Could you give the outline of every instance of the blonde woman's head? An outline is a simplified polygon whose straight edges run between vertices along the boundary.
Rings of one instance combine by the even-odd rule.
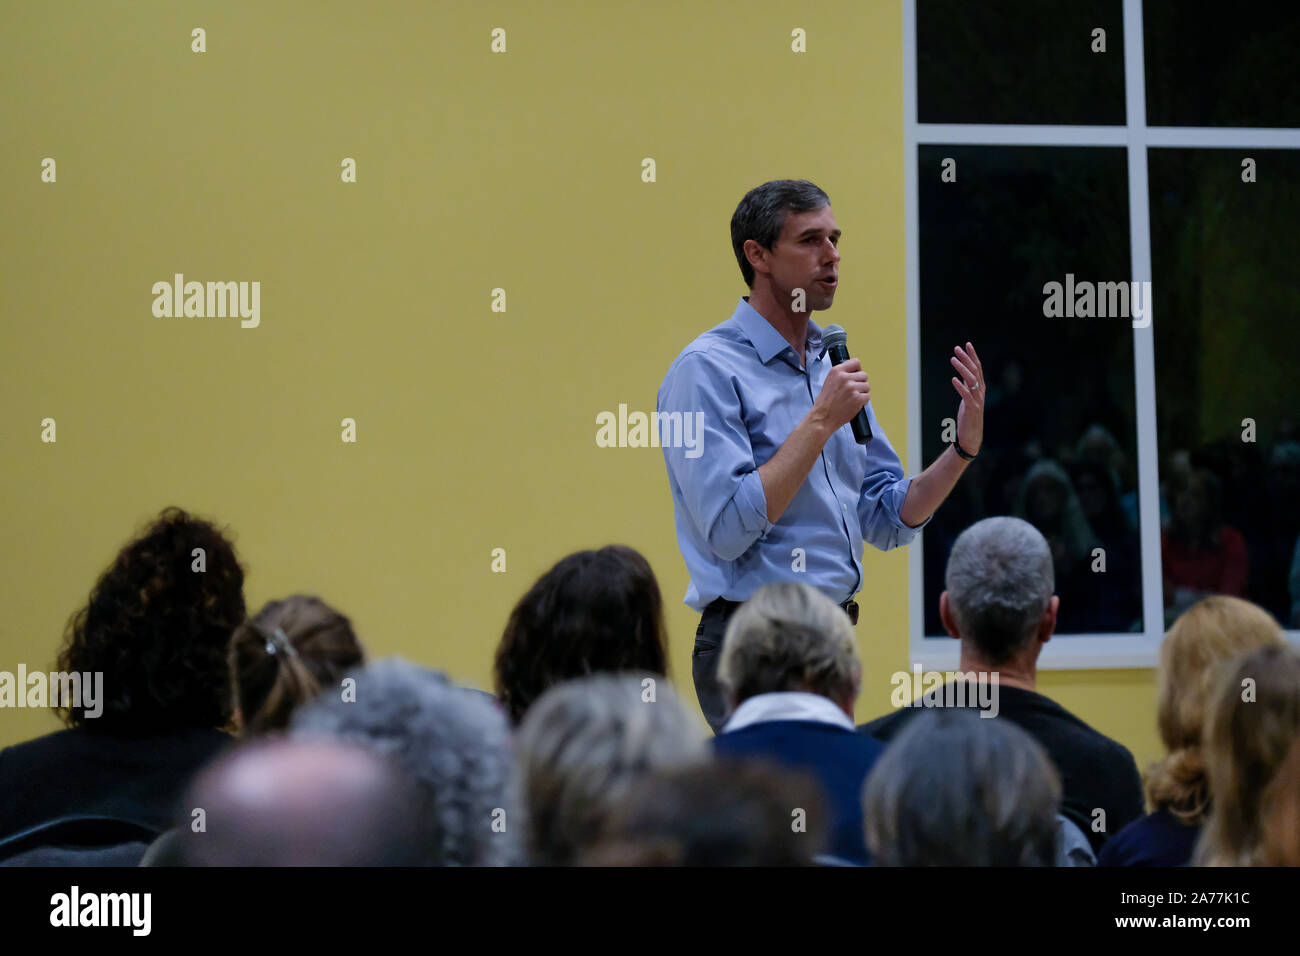
[[[1157,678],[1157,722],[1167,755],[1148,772],[1146,782],[1147,797],[1154,808],[1166,810],[1182,822],[1192,826],[1203,822],[1210,798],[1201,748],[1202,733],[1210,694],[1222,668],[1235,657],[1266,647],[1280,647],[1285,644],[1280,626],[1266,610],[1248,601],[1228,596],[1213,596],[1201,600],[1180,615],[1169,630],[1162,645]]]
[[[1300,732],[1300,654],[1288,646],[1264,648],[1231,662],[1221,673],[1211,695],[1204,733],[1205,764],[1213,803],[1194,858],[1195,865],[1255,865],[1264,862],[1262,831],[1266,799]]]
[[[718,666],[718,680],[733,707],[754,696],[771,692],[802,691],[825,696],[850,709],[857,695],[861,674],[852,624],[842,608],[815,588],[800,582],[779,582],[764,585],[732,615],[726,630]]]

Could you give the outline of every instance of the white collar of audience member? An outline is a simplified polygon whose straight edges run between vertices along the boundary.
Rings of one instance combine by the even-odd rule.
[[[805,692],[771,692],[750,697],[740,704],[722,729],[723,733],[734,731],[753,724],[781,720],[810,721],[833,724],[854,732],[855,726],[851,718],[836,704],[826,696]]]

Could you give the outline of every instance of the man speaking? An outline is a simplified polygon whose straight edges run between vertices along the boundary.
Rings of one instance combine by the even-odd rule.
[[[741,298],[731,318],[697,337],[671,364],[657,395],[660,414],[703,412],[704,427],[696,457],[663,443],[679,544],[691,578],[684,602],[702,614],[693,652],[693,675],[698,701],[711,728],[719,731],[727,716],[716,676],[718,653],[730,614],[763,584],[779,580],[803,580],[837,601],[856,625],[864,540],[884,551],[910,542],[947,496],[982,443],[985,384],[981,365],[971,343],[953,350],[954,386],[961,398],[957,415],[957,441],[920,474],[907,479],[869,404],[869,379],[856,358],[835,366],[810,312],[830,309],[838,283],[840,234],[826,194],[809,181],[777,180],[756,187],[742,199],[731,220],[732,245],[750,294]],[[801,711],[803,696],[773,699],[791,712],[767,715],[767,719],[818,719]],[[848,425],[865,408],[866,423]]]

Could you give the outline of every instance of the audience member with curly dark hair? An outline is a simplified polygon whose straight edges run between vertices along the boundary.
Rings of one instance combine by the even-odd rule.
[[[566,556],[543,575],[519,601],[509,617],[495,660],[496,695],[513,723],[518,726],[531,703],[552,686],[569,679],[602,672],[631,671],[664,675],[667,671],[667,642],[660,589],[649,563],[639,552],[627,546],[612,545],[596,550],[586,550]]]
[[[215,525],[173,507],[165,509],[142,534],[127,543],[95,584],[85,605],[70,617],[56,667],[60,673],[83,675],[89,687],[92,675],[102,675],[102,690],[92,708],[87,701],[49,700],[69,728],[0,751],[0,837],[66,815],[101,815],[125,819],[163,829],[172,822],[172,804],[197,768],[231,740],[223,731],[231,721],[231,695],[226,656],[230,635],[244,619],[243,572],[231,543]]]

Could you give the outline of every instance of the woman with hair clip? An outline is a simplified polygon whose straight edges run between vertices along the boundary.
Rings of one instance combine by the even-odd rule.
[[[270,602],[236,629],[230,641],[228,658],[233,694],[234,722],[244,737],[285,730],[294,711],[327,689],[340,686],[345,673],[365,664],[365,654],[348,618],[314,596],[297,595]]]
[[[348,618],[315,596],[296,595],[269,603],[235,629],[228,645],[227,668],[231,685],[234,727],[241,738],[285,732],[295,711],[332,687],[339,687],[346,672],[365,665],[365,654]],[[181,865],[185,826],[169,829],[150,845],[139,865],[148,867]]]

